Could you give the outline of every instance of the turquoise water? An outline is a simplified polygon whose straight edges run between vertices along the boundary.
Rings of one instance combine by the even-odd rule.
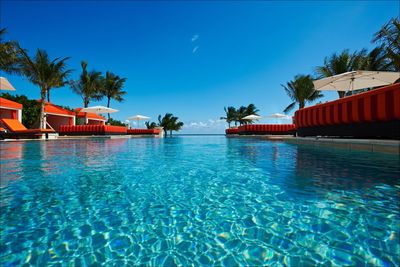
[[[400,253],[400,214],[399,210],[400,190],[400,164],[397,156],[308,147],[252,139],[215,137],[179,137],[168,139],[135,139],[39,141],[1,143],[0,266],[41,266],[45,265],[66,266],[122,266],[126,265],[169,266],[207,265],[230,266],[244,265],[303,266],[398,266]]]

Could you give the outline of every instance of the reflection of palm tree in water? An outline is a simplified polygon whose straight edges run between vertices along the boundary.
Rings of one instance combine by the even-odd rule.
[[[276,144],[274,144],[272,148],[272,160],[275,165],[276,163],[276,162],[278,158],[279,154],[278,152],[278,148]]]

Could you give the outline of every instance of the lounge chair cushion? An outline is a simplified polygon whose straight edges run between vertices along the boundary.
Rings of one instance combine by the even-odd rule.
[[[51,133],[55,131],[51,129],[28,129],[21,123],[18,120],[14,119],[6,119],[4,118],[0,121],[5,125],[3,126],[7,127],[10,132],[19,133]]]

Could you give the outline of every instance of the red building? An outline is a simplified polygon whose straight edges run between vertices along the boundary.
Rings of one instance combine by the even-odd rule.
[[[22,108],[23,108],[22,104],[3,98],[0,98],[0,118],[12,119],[16,119],[20,122],[22,123]]]
[[[45,110],[45,116],[46,126],[47,124],[56,131],[58,132],[61,125],[75,125],[76,113],[72,111],[65,109],[61,107],[48,102],[46,102],[44,112]]]
[[[105,125],[105,123],[106,119],[102,116],[95,113],[81,112],[80,110],[83,108],[76,108],[75,110],[77,113],[77,123],[75,124],[84,125]],[[85,120],[86,118],[86,122]]]

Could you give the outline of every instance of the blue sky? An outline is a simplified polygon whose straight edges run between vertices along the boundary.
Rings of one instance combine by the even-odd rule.
[[[70,78],[76,79],[80,74],[80,60],[87,60],[89,67],[104,72],[108,70],[126,78],[126,97],[123,103],[112,102],[111,107],[121,110],[112,117],[121,120],[136,114],[148,115],[155,121],[158,115],[170,112],[179,117],[186,125],[182,133],[222,133],[227,124],[217,121],[224,114],[223,107],[229,105],[238,106],[253,103],[260,109],[260,115],[266,115],[282,111],[290,102],[281,86],[298,74],[313,74],[315,66],[322,65],[324,57],[345,49],[356,50],[372,48],[371,40],[374,33],[391,18],[399,15],[399,1],[282,1],[266,1],[172,2],[154,1],[6,1],[0,1],[1,26],[8,29],[8,39],[16,40],[33,55],[37,48],[45,49],[51,57],[70,56],[69,67],[75,70]],[[82,99],[66,87],[52,90],[52,103],[74,107],[82,106]],[[23,78],[7,75],[9,79],[17,89],[17,94],[24,94],[33,99],[39,99],[39,89]],[[327,93],[323,101],[336,98],[336,93]],[[106,100],[91,104],[106,104]],[[262,123],[275,122],[263,119]]]

